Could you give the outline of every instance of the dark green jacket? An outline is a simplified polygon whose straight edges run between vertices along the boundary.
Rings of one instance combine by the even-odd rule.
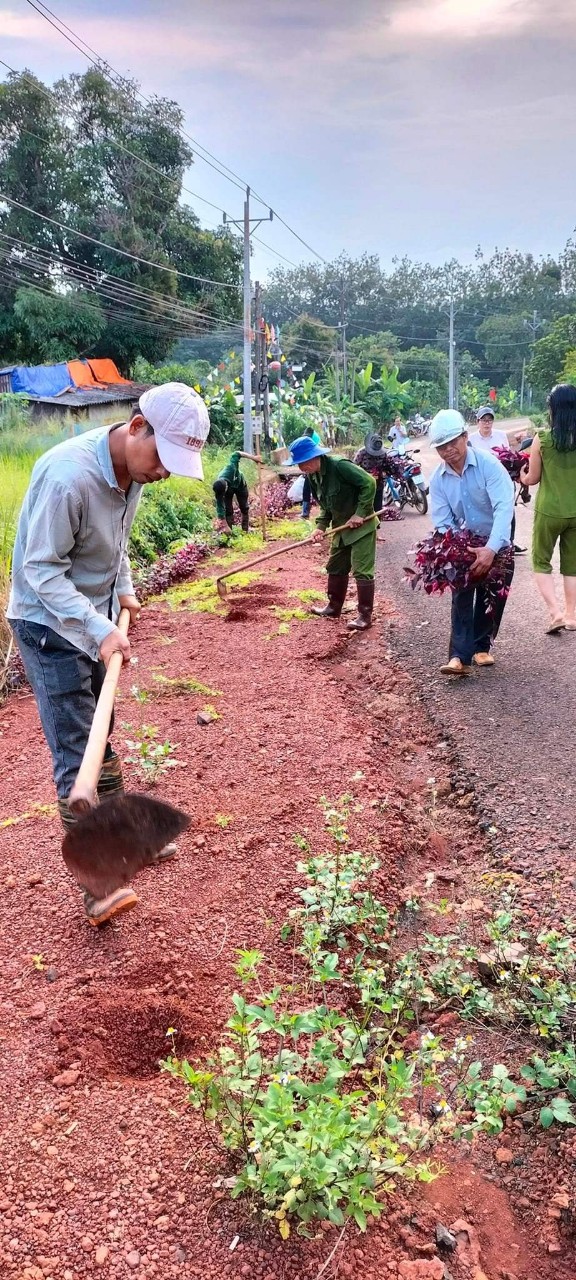
[[[374,513],[375,479],[361,468],[345,459],[325,455],[321,459],[320,471],[309,476],[311,487],[320,506],[320,514],[316,521],[317,527],[325,530],[330,526],[337,527],[345,523],[354,514],[364,517]],[[333,539],[332,546],[350,545],[377,529],[376,517],[361,527],[347,530]]]
[[[248,490],[246,482],[240,471],[240,452],[233,452],[227,465],[221,470],[216,479],[225,481],[227,485],[229,494],[234,495]],[[224,496],[216,498],[217,516],[221,519],[226,519]]]

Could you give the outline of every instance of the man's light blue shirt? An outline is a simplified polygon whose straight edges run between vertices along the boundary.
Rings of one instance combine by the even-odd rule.
[[[461,476],[443,461],[438,465],[430,480],[431,517],[435,529],[440,531],[465,529],[487,538],[487,546],[496,553],[511,542],[511,527],[514,510],[514,484],[497,457],[487,452],[477,452],[468,445],[464,469]]]

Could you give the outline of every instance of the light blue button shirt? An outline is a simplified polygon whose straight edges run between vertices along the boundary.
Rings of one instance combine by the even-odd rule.
[[[431,516],[434,527],[440,531],[466,529],[473,533],[486,537],[488,547],[496,553],[511,542],[511,526],[514,510],[514,485],[508,474],[494,454],[476,451],[468,445],[464,469],[461,476],[444,462],[440,463],[430,480]]]

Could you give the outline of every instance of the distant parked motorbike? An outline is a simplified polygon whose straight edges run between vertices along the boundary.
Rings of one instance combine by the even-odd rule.
[[[394,503],[401,510],[407,505],[411,505],[421,514],[426,514],[428,510],[427,487],[420,463],[415,460],[412,454],[407,453],[403,458],[394,458],[390,457],[388,469],[385,479],[385,493],[387,489],[389,504]]]
[[[408,437],[416,438],[427,435],[430,424],[430,419],[424,417],[419,414],[417,414],[407,422],[407,427]]]

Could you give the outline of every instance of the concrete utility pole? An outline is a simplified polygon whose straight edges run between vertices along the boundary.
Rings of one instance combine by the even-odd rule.
[[[543,321],[538,319],[538,314],[536,309],[534,309],[533,314],[532,321],[525,320],[524,323],[531,333],[531,347],[533,348],[535,344],[537,331],[542,326]],[[530,409],[532,403],[532,386],[529,384],[528,391],[528,404]],[[523,404],[523,391],[521,394],[521,408]],[[524,360],[523,371],[523,386],[524,384],[524,374],[525,362]]]
[[[243,445],[244,451],[251,453],[253,449],[251,404],[252,370],[251,294],[250,270],[250,189],[247,185],[244,207],[243,236],[243,390]]]
[[[260,283],[256,281],[254,295],[255,301],[255,376],[254,380],[255,392],[254,400],[255,414],[255,436],[261,436],[261,381],[263,372],[262,329],[262,308]]]
[[[522,367],[521,385],[520,394],[520,410],[522,413],[524,406],[525,379],[526,371],[526,360],[524,356]]]
[[[347,359],[346,336],[345,301],[344,284],[344,278],[341,276],[340,299],[340,316],[339,327],[342,337],[342,352],[343,374],[343,394],[347,395]]]
[[[449,406],[452,410],[455,406],[455,351],[454,328],[454,302],[453,287],[451,283],[450,304],[449,350]]]
[[[226,213],[222,214],[224,225],[231,223],[243,232],[243,404],[243,448],[245,452],[253,453],[252,396],[252,346],[251,307],[252,299],[250,277],[250,242],[251,226],[258,227],[266,218],[250,219],[250,187],[247,185],[242,223],[229,217]],[[268,221],[273,219],[273,210],[269,209]]]

